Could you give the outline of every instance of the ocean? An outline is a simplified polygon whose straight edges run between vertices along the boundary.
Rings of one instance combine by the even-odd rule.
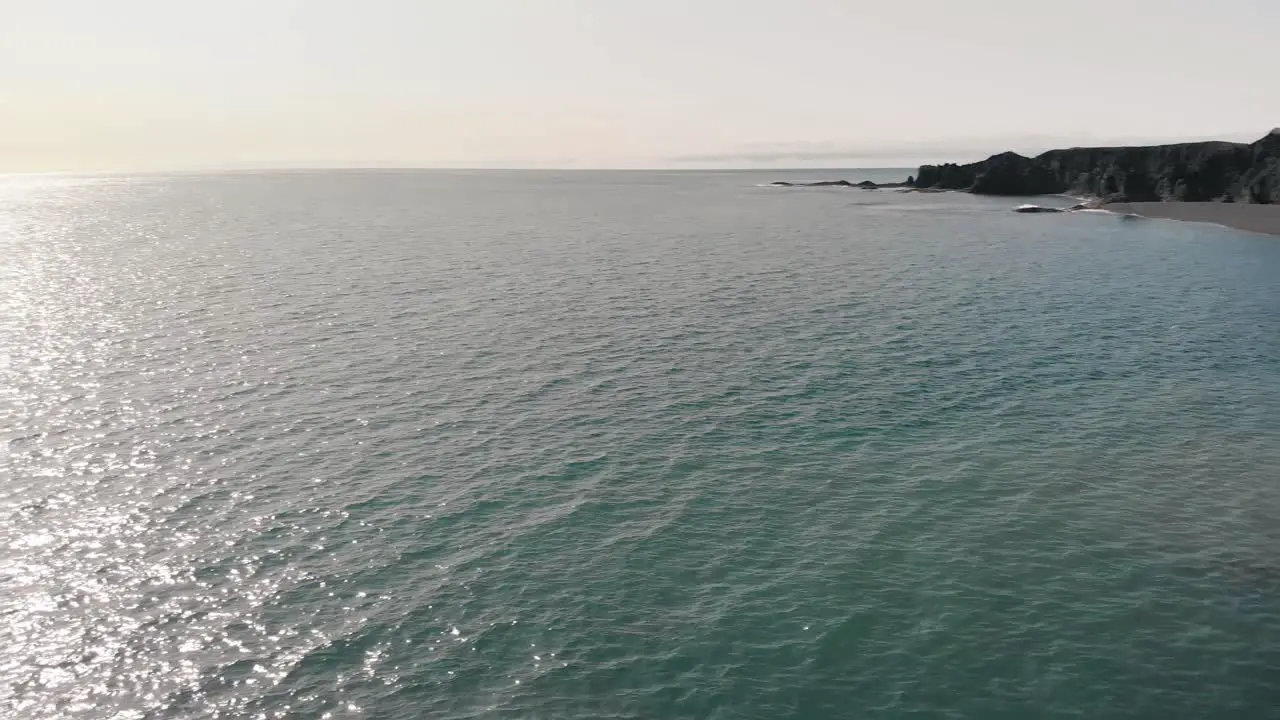
[[[707,172],[302,171],[134,176],[16,176],[0,179],[0,424],[5,446],[0,503],[0,716],[25,719],[320,718],[762,718],[1277,718],[1280,701],[1280,239],[1208,226],[1085,213],[1020,216],[1009,198],[765,186],[770,180],[901,179],[907,171]]]

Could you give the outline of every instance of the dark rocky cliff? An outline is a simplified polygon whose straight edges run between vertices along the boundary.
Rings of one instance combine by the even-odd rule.
[[[1035,195],[1064,193],[1130,201],[1215,201],[1280,204],[1280,128],[1254,143],[1204,142],[1142,147],[1082,148],[1051,150],[1031,159],[1010,151],[967,165],[947,164],[921,166],[915,180],[916,188],[954,189],[993,195]]]

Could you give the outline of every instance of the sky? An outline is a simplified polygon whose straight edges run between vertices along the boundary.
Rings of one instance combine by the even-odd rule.
[[[1280,123],[1276,44],[1280,5],[1276,0],[1075,0],[1066,3],[1035,0],[255,0],[0,0],[0,172],[159,170],[265,167],[900,167],[935,161],[969,161],[1009,148],[1029,153],[1059,146],[1217,138],[1253,140]]]

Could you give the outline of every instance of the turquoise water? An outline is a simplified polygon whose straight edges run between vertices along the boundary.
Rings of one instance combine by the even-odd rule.
[[[0,382],[7,455],[0,491],[0,709],[20,718],[1280,718],[1280,240],[1213,227],[1090,215],[1014,215],[1011,201],[948,195],[757,187],[773,179],[867,178],[871,174],[371,172],[9,179],[0,184]]]

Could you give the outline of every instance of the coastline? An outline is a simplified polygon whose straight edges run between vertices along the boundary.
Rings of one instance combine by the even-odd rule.
[[[1112,147],[1073,147],[1046,151],[1032,158],[1010,151],[991,156],[985,160],[961,165],[953,163],[921,166],[914,177],[914,187],[959,190],[981,195],[1024,197],[1066,194],[1096,198],[1110,210],[1157,218],[1217,224],[1251,232],[1280,235],[1280,212],[1272,208],[1280,205],[1280,127],[1252,143],[1206,141],[1160,145]]]
[[[1280,205],[1212,202],[1111,202],[1100,205],[1101,209],[1122,214],[1130,213],[1149,218],[1215,224],[1234,229],[1276,236],[1280,236]]]

